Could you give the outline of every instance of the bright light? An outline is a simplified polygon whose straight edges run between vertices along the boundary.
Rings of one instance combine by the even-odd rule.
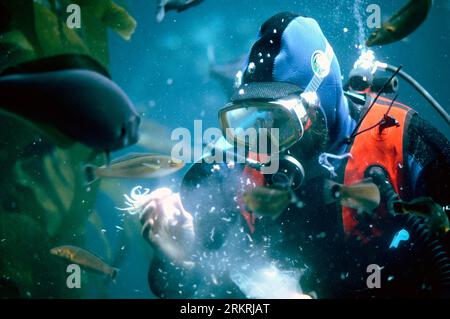
[[[272,264],[249,272],[247,270],[245,273],[239,272],[231,272],[230,276],[232,280],[248,298],[265,299],[294,299],[303,293],[302,292],[299,282],[300,274],[295,271],[280,270],[274,265]]]
[[[126,198],[125,204],[129,207],[123,208],[118,208],[119,210],[128,212],[128,213],[132,215],[139,214],[143,213],[144,205],[147,203],[148,199],[148,195],[150,194],[150,190],[146,188],[144,190],[142,186],[137,186],[132,189],[130,195],[124,194],[125,200]]]

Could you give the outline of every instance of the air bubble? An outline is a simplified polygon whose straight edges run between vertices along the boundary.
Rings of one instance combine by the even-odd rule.
[[[248,71],[251,75],[252,74],[255,72],[256,66],[254,62],[250,62],[248,66]]]

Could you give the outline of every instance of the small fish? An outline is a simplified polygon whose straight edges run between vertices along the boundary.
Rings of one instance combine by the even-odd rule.
[[[156,18],[159,23],[163,21],[164,18],[167,11],[174,11],[181,12],[186,10],[203,2],[205,0],[159,0],[158,11],[157,16]]]
[[[118,272],[118,269],[110,266],[103,261],[98,257],[91,253],[81,248],[74,246],[66,245],[53,248],[49,251],[52,255],[60,257],[84,267],[91,270],[105,274],[109,276],[113,279],[115,278]]]
[[[427,17],[432,5],[432,0],[411,0],[406,6],[401,9],[387,21],[383,25],[381,28],[372,33],[365,44],[369,47],[377,45],[384,45],[399,41],[405,38],[412,33],[424,22]]]
[[[438,204],[432,199],[428,197],[421,197],[408,202],[400,201],[396,201],[392,203],[392,208],[395,213],[400,214],[412,214],[426,219],[429,226],[432,232],[436,234],[445,234],[450,230],[450,226],[449,219],[443,207]]]
[[[368,179],[351,185],[342,185],[329,180],[325,181],[325,203],[328,204],[337,201],[343,206],[349,207],[361,211],[369,212],[378,207],[381,201],[380,192],[377,186]]]
[[[112,161],[110,165],[105,165],[101,167],[97,167],[92,165],[86,165],[85,170],[88,185],[100,178],[140,178],[144,179],[151,178],[161,178],[177,172],[185,166],[184,162],[169,156],[152,154],[145,154],[133,153]]]
[[[251,211],[256,214],[263,217],[270,217],[275,220],[282,214],[291,202],[291,193],[287,190],[280,189],[263,186],[260,186],[247,191],[243,195],[243,199],[246,204]]]

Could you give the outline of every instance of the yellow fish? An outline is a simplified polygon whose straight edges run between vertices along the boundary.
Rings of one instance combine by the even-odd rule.
[[[98,257],[91,253],[81,248],[74,246],[66,245],[53,248],[50,251],[51,254],[65,259],[73,263],[77,264],[86,268],[109,276],[113,279],[117,276],[118,269],[111,266],[107,264],[102,260]]]
[[[378,29],[372,33],[365,44],[369,47],[377,45],[383,45],[392,43],[403,39],[416,30],[426,19],[432,5],[432,0],[411,0],[406,6],[401,9]]]
[[[428,197],[421,197],[415,199],[410,202],[398,201],[392,202],[392,207],[394,212],[400,214],[411,214],[426,218],[428,224],[432,232],[436,234],[445,234],[450,230],[450,226],[449,219],[444,209],[432,199]]]

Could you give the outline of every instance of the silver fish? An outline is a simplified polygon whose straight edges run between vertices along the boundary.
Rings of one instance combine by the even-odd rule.
[[[76,246],[65,245],[63,246],[59,246],[51,249],[50,252],[52,255],[57,256],[84,267],[90,270],[96,271],[109,276],[113,279],[117,276],[118,269],[111,266],[107,264],[102,260],[98,257],[88,251]]]
[[[112,161],[110,165],[106,165],[99,167],[88,165],[85,167],[85,171],[88,185],[100,178],[140,178],[144,179],[153,178],[163,178],[178,171],[184,167],[185,163],[182,161],[166,155],[132,153],[121,158]]]
[[[167,11],[174,11],[181,12],[199,4],[205,0],[159,0],[158,10],[156,18],[158,22],[162,22],[164,18]]]

